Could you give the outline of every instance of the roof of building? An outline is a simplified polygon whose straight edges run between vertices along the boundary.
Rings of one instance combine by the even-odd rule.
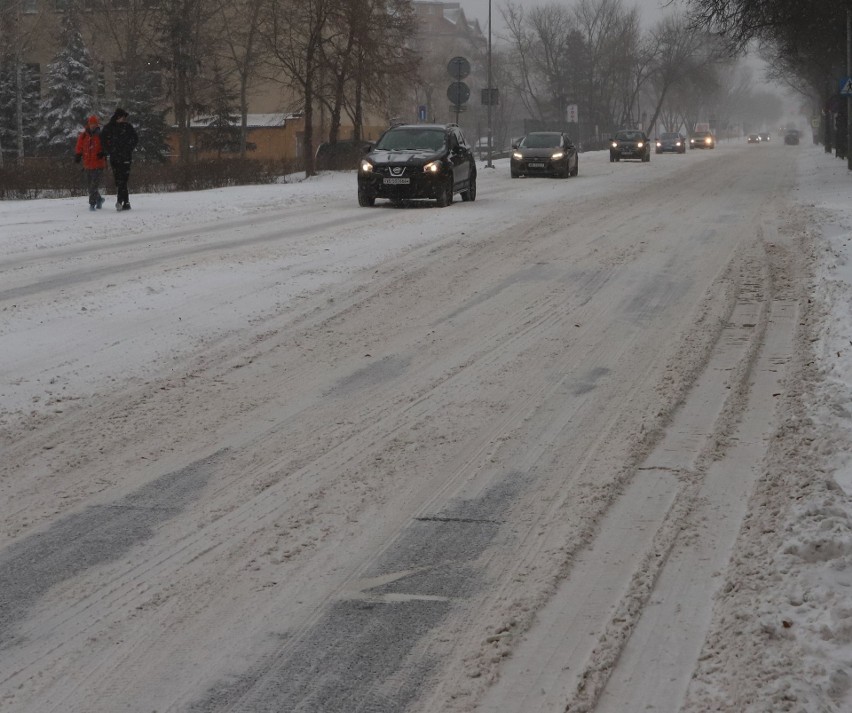
[[[287,121],[302,118],[304,112],[298,111],[299,112],[277,113],[260,113],[247,115],[247,126],[250,128],[273,128],[286,126]],[[202,128],[207,126],[213,121],[213,117],[210,116],[194,117],[191,122],[191,128]],[[239,117],[234,125],[239,127],[240,123]]]
[[[426,24],[429,28],[428,32],[436,32],[441,33],[442,24],[444,33],[449,32],[453,34],[471,34],[475,36],[482,36],[482,31],[478,19],[468,19],[459,2],[443,2],[439,0],[415,0],[414,5],[415,10],[421,22]],[[466,32],[460,29],[465,28]]]

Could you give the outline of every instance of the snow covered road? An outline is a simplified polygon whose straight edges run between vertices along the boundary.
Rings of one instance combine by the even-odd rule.
[[[581,154],[578,178],[510,180],[506,163],[480,170],[478,200],[441,209],[424,206],[357,208],[351,173],[284,185],[134,197],[132,213],[89,213],[82,199],[0,203],[0,448],[0,584],[0,712],[223,711],[484,711],[689,711],[790,710],[748,656],[732,662],[724,609],[715,605],[749,544],[738,534],[744,520],[765,535],[785,505],[768,514],[753,501],[789,464],[790,433],[782,456],[777,433],[802,410],[809,349],[810,214],[795,198],[797,153],[777,144],[759,148],[730,144],[713,151],[653,157],[651,163],[609,163],[606,154]],[[780,655],[771,674],[792,684],[809,676],[801,659]],[[713,678],[703,661],[720,671],[749,665],[755,676]],[[740,571],[737,587],[754,584]]]

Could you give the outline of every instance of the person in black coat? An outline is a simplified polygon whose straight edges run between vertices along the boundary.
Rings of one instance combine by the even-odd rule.
[[[101,133],[101,138],[105,152],[108,156],[114,177],[117,195],[116,210],[130,210],[129,196],[127,187],[132,161],[132,154],[138,142],[138,136],[134,128],[128,120],[128,112],[121,108],[117,108]]]

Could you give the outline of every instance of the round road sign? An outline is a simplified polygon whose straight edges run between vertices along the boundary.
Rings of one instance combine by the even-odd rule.
[[[447,96],[451,103],[455,105],[460,105],[466,103],[470,96],[470,90],[468,85],[463,82],[458,81],[450,84],[447,90]]]
[[[458,81],[466,77],[470,74],[471,67],[469,62],[465,57],[457,56],[450,60],[447,67],[448,74],[454,79]]]

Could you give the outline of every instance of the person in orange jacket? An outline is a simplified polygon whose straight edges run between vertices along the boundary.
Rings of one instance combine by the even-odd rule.
[[[82,164],[86,176],[88,191],[89,205],[91,211],[102,208],[104,200],[99,191],[102,174],[106,166],[106,160],[100,134],[100,123],[97,116],[93,115],[87,119],[86,127],[78,136],[75,151],[75,162]]]

